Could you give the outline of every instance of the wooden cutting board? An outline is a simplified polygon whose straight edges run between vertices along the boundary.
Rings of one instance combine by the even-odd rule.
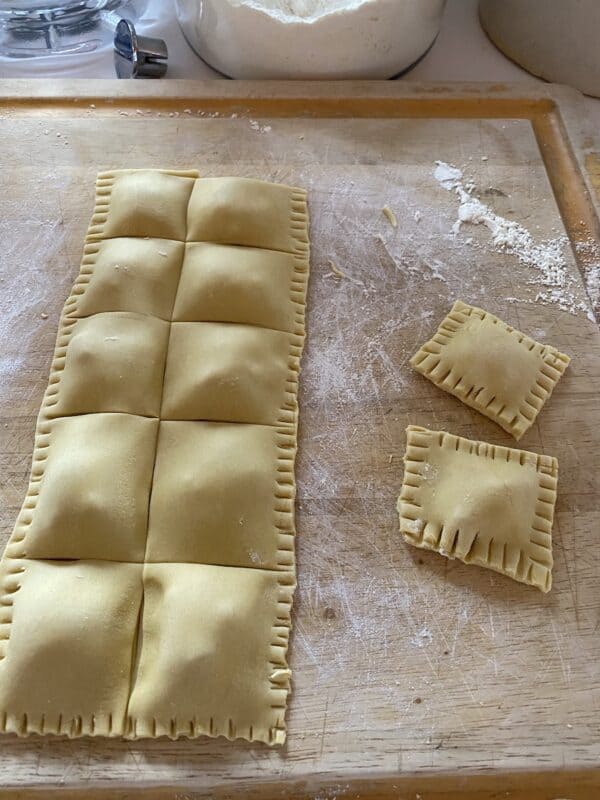
[[[97,170],[127,167],[196,167],[205,175],[241,175],[302,185],[308,188],[312,223],[312,272],[308,313],[309,339],[302,372],[301,443],[298,465],[298,579],[290,659],[295,674],[287,745],[282,749],[218,740],[140,742],[1,738],[0,785],[14,798],[45,790],[61,797],[167,797],[332,798],[381,797],[590,797],[599,784],[600,732],[600,336],[581,277],[587,272],[590,295],[598,294],[600,161],[594,140],[587,135],[579,95],[557,87],[439,86],[402,83],[84,82],[5,82],[0,86],[2,167],[0,174],[0,460],[0,533],[8,537],[26,488],[37,411],[47,379],[58,315],[75,275],[93,203],[93,183]],[[515,444],[501,429],[409,370],[408,359],[457,298],[483,306],[517,327],[573,356],[572,365],[521,447],[559,457],[560,491],[554,535],[554,589],[547,596],[500,576],[407,547],[398,534],[395,502],[402,480],[404,429],[410,422],[500,444]],[[454,235],[458,199],[433,178],[435,160],[458,164],[482,201],[530,230],[536,242],[564,235],[564,263],[571,294],[568,303],[541,301],[540,271],[491,246],[489,230],[469,225]],[[395,229],[381,211],[385,204],[396,213]]]

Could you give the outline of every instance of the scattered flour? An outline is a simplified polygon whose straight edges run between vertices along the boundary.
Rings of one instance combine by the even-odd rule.
[[[442,161],[436,161],[436,167],[434,171],[434,177],[443,187],[449,190],[453,189],[462,181],[463,175],[462,171]]]
[[[588,295],[593,306],[598,314],[600,311],[600,246],[597,241],[590,239],[589,240],[576,243],[576,249],[584,261],[584,279]]]
[[[414,646],[420,648],[430,644],[433,640],[433,636],[431,632],[427,627],[423,627],[416,635],[411,638],[410,643]]]
[[[568,239],[563,236],[537,243],[527,229],[519,223],[505,218],[497,214],[474,195],[474,186],[472,182],[464,183],[462,171],[454,166],[437,160],[433,176],[446,190],[455,192],[459,200],[457,219],[452,228],[453,234],[458,234],[464,224],[483,225],[490,231],[492,244],[497,251],[511,254],[517,257],[521,263],[537,271],[538,277],[529,282],[542,287],[535,297],[535,301],[556,304],[563,310],[573,314],[583,311],[594,321],[593,314],[587,303],[576,295],[576,281],[568,271],[563,251]]]
[[[419,519],[411,520],[405,519],[403,522],[403,527],[407,532],[412,533],[418,535],[422,533],[425,524],[423,520]]]
[[[272,129],[270,125],[262,125],[256,120],[252,119],[249,124],[252,130],[262,133],[269,133]]]
[[[435,480],[438,475],[438,468],[428,462],[426,462],[421,472],[421,474],[424,480]]]
[[[343,784],[337,784],[319,789],[317,793],[313,796],[313,800],[337,800],[347,793],[350,788],[349,784],[341,785]]]
[[[590,299],[594,306],[598,306],[600,302],[600,263],[592,266],[586,273],[586,286]]]

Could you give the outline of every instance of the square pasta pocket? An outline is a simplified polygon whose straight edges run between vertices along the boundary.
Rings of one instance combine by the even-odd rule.
[[[457,301],[432,338],[419,349],[410,362],[415,369],[435,384],[494,421],[518,440],[532,425],[569,363],[569,357],[551,346],[538,343],[482,309]]]

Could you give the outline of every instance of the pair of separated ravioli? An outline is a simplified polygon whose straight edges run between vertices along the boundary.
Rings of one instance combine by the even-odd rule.
[[[548,592],[552,581],[552,526],[556,496],[558,462],[554,457],[473,441],[444,432],[435,432],[418,426],[408,426],[404,481],[398,503],[401,532],[408,543],[469,563],[479,564]],[[434,335],[411,359],[411,366],[434,383],[490,418],[518,439],[530,428],[569,363],[569,357],[550,346],[536,342],[484,310],[457,301]]]

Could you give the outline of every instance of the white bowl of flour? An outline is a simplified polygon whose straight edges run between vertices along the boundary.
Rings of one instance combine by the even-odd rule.
[[[445,0],[176,0],[178,18],[183,31],[190,44],[208,64],[229,77],[263,79],[390,78],[408,68],[424,54],[436,38],[440,26]]]

